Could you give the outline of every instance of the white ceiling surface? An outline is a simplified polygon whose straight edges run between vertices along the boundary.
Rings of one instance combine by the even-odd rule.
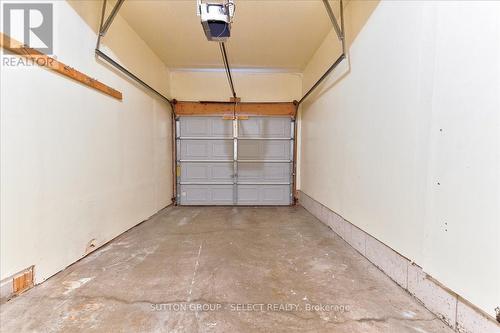
[[[231,68],[273,68],[301,72],[331,28],[331,23],[321,0],[236,0],[236,10],[230,39],[226,44]],[[121,15],[127,20],[132,27],[164,62],[169,68],[219,68],[223,67],[218,43],[206,41],[199,18],[196,14],[196,0],[130,0],[125,2],[120,11]]]

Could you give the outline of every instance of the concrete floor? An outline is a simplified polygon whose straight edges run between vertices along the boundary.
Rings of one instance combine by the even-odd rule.
[[[72,332],[309,332],[421,332],[453,332],[445,325],[335,234],[301,207],[243,208],[220,207],[202,208],[177,207],[167,209],[40,285],[0,307],[1,331],[6,332],[53,332],[57,331]],[[204,307],[206,311],[196,311],[196,307]],[[323,306],[311,309],[310,304]]]

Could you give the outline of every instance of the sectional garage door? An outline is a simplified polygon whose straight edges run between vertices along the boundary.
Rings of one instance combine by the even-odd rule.
[[[290,117],[247,117],[236,119],[226,119],[221,116],[183,116],[178,118],[176,123],[177,147],[177,202],[181,205],[291,205],[293,198],[294,120]]]

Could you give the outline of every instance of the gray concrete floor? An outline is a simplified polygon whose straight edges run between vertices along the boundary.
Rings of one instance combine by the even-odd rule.
[[[38,331],[43,332],[259,332],[453,332],[445,325],[335,234],[301,207],[242,208],[220,207],[179,207],[167,209],[40,285],[0,307],[1,331],[6,332]],[[205,309],[196,311],[197,306]]]

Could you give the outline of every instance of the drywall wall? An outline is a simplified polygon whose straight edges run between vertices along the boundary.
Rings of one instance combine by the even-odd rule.
[[[54,30],[55,56],[61,61],[123,92],[123,101],[119,101],[40,67],[2,66],[1,73],[1,280],[31,265],[35,265],[36,283],[40,282],[84,256],[89,242],[93,239],[96,248],[149,217],[170,203],[172,195],[171,172],[171,119],[169,106],[95,57],[96,30],[100,19],[101,1],[53,1],[55,23]],[[160,60],[122,19],[119,15],[115,20],[104,42],[103,49],[157,89],[165,93],[168,88],[168,71]]]
[[[290,102],[300,98],[302,87],[302,75],[297,73],[280,72],[267,69],[258,70],[254,69],[234,69],[232,74],[237,95],[241,98],[243,102]],[[228,101],[232,96],[226,75],[225,70],[205,69],[180,69],[171,71],[171,78],[172,94],[177,100],[186,101]]]
[[[301,140],[300,177],[301,190],[378,239],[423,267],[424,271],[491,316],[495,314],[494,308],[500,305],[500,140],[500,6],[499,2],[351,1],[346,8],[346,23],[349,57],[300,109]],[[304,71],[304,92],[308,89],[316,76],[338,56],[340,49],[337,43],[326,39]]]

